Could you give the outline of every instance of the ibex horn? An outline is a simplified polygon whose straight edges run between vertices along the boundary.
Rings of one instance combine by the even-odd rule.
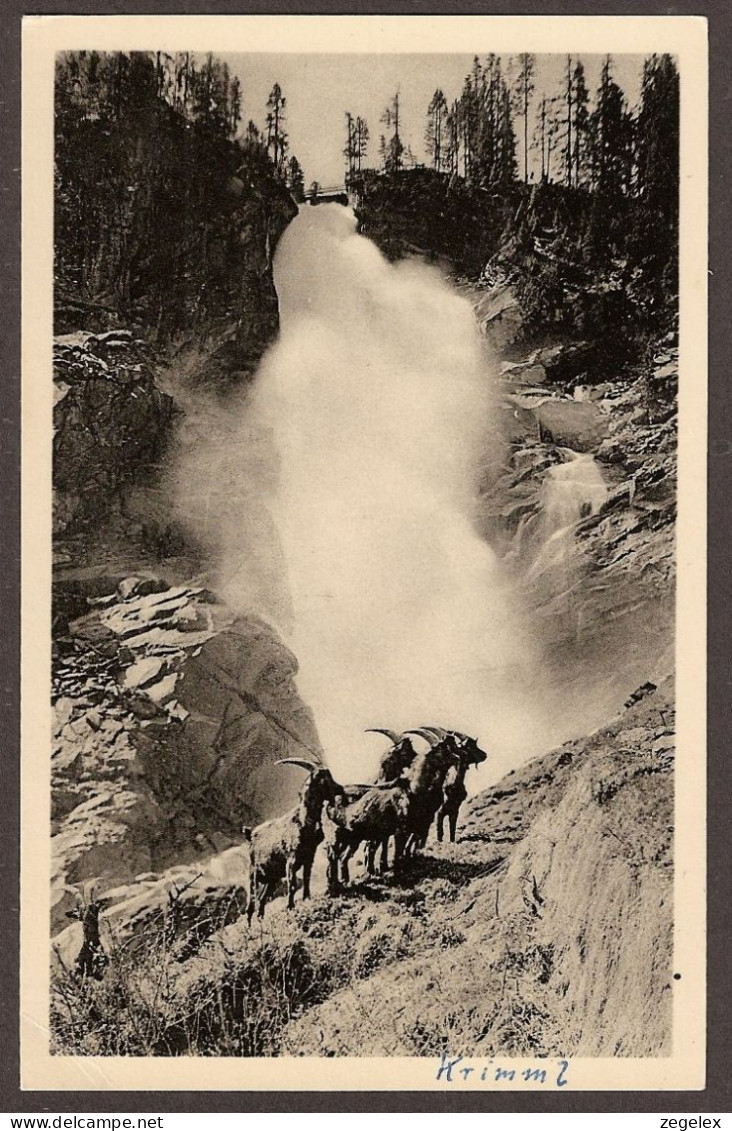
[[[317,764],[302,759],[294,758],[286,758],[282,759],[276,760],[275,764],[283,765],[288,764],[297,766],[305,770],[309,773],[314,771],[319,768]]]
[[[387,728],[366,728],[366,733],[377,733],[382,734],[389,738],[393,744],[397,744],[402,740],[402,735],[394,731]]]
[[[438,740],[436,735],[430,732],[425,728],[414,728],[404,732],[407,734],[416,734],[428,741],[433,746]]]
[[[393,788],[400,782],[400,778],[394,778],[387,782],[377,783],[350,783],[345,789],[384,790]]]
[[[442,741],[446,739],[451,732],[448,731],[441,727],[429,726],[430,727],[425,726],[420,729],[425,731],[432,732],[435,737]]]
[[[93,902],[95,900],[97,889],[97,880],[91,879],[84,884],[82,890],[82,897],[85,903]]]

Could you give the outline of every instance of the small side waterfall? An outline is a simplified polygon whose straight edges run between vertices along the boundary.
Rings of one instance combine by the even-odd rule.
[[[607,498],[607,488],[598,464],[590,453],[581,454],[564,447],[561,451],[564,462],[554,466],[547,471],[542,486],[542,514],[546,529],[556,533],[573,525],[582,518],[595,513]]]
[[[573,573],[572,563],[576,553],[573,528],[582,519],[596,512],[606,499],[608,491],[598,465],[591,454],[579,454],[569,449],[561,449],[565,461],[550,468],[545,475],[541,488],[540,507],[533,535],[533,559],[528,569],[528,577],[533,578],[551,572],[564,572],[570,578]]]
[[[540,585],[546,596],[550,598],[552,589],[565,588],[575,572],[573,565],[577,554],[574,533],[576,524],[599,509],[607,497],[608,489],[599,466],[591,454],[581,454],[567,448],[560,448],[562,461],[550,467],[544,475],[536,506],[517,529],[509,556],[527,582]]]

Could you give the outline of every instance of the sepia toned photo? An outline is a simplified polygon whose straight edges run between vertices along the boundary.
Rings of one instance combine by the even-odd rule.
[[[696,19],[118,18],[25,21],[24,693],[23,976],[26,1078],[35,1087],[312,1088],[447,1088],[699,1088],[704,1086],[704,586],[706,86],[704,22]]]

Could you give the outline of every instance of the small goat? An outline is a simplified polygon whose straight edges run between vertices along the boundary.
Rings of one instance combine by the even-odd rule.
[[[253,831],[244,825],[243,831],[244,839],[249,845],[249,893],[247,916],[250,925],[257,906],[259,918],[263,917],[266,904],[271,897],[276,884],[286,878],[289,909],[294,907],[297,871],[302,869],[302,899],[310,898],[310,880],[315,853],[323,838],[322,811],[325,803],[334,804],[343,794],[343,788],[335,782],[329,770],[314,763],[296,758],[280,759],[277,764],[289,764],[299,766],[309,772],[301,792],[299,804],[288,813],[257,826]]]
[[[83,933],[83,942],[75,962],[75,971],[81,975],[101,979],[109,960],[101,942],[99,927],[99,917],[102,910],[109,905],[110,900],[96,898],[96,885],[93,880],[83,886],[81,893],[78,889],[72,889],[76,898],[76,907],[66,913],[66,917],[81,922]]]

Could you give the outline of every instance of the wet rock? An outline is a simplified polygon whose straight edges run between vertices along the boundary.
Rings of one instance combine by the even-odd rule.
[[[521,335],[523,327],[523,318],[515,292],[508,282],[501,282],[482,293],[475,303],[476,319],[481,330],[499,352],[513,344]]]
[[[542,437],[547,441],[581,452],[593,452],[606,437],[609,426],[606,415],[600,407],[593,402],[557,399],[544,401],[534,407],[532,411],[538,422]]]
[[[137,688],[154,683],[164,668],[164,660],[154,657],[143,657],[132,664],[124,673],[123,685],[127,688]]]
[[[134,596],[145,596],[167,591],[167,583],[159,578],[144,578],[133,576],[122,580],[117,587],[117,596],[123,600],[127,600]],[[105,603],[111,603],[115,598],[111,595],[105,599]]]

